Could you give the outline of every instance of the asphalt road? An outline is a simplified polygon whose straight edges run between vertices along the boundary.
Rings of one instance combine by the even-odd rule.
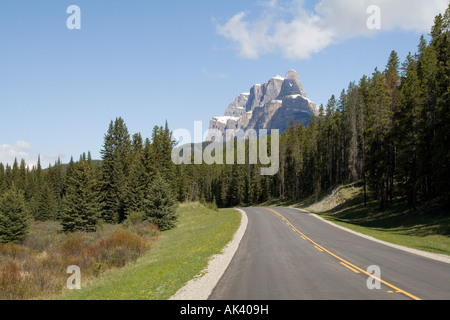
[[[235,255],[227,269],[210,296],[209,300],[446,300],[450,299],[450,264],[400,250],[369,240],[335,227],[305,212],[290,208],[246,208],[248,223],[246,232]]]

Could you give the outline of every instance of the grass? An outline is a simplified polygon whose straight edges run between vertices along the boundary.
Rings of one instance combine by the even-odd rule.
[[[392,201],[386,210],[380,212],[377,201],[368,201],[366,206],[364,202],[362,184],[354,183],[336,189],[324,196],[316,202],[312,199],[307,199],[292,206],[318,214],[328,220],[337,224],[384,241],[412,248],[435,253],[450,255],[450,215],[448,211],[436,202],[428,203],[414,211],[409,208],[401,199],[397,198]]]
[[[221,252],[228,242],[230,242],[240,223],[240,215],[238,211],[231,209],[223,209],[216,211],[205,207],[197,203],[181,204],[178,210],[179,217],[177,227],[171,230],[162,232],[155,248],[148,253],[138,258],[136,262],[120,269],[109,271],[87,283],[83,284],[81,290],[68,290],[62,295],[53,298],[57,299],[80,300],[166,300],[178,291],[187,282],[199,274],[207,265],[212,256]]]

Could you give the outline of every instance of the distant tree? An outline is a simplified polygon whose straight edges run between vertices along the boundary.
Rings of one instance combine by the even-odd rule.
[[[45,221],[52,220],[56,218],[57,206],[55,195],[47,179],[45,178],[37,190],[36,198],[34,205],[34,210],[33,214],[35,219],[39,221]]]
[[[5,192],[0,198],[0,243],[19,243],[23,241],[27,235],[30,223],[30,216],[22,190],[16,188],[14,184],[13,184],[10,189]]]
[[[55,218],[58,219],[61,217],[62,211],[62,198],[64,194],[65,190],[65,176],[62,164],[60,158],[55,162],[54,166],[50,166],[48,170],[47,177],[48,177],[49,185],[54,196],[56,208],[55,209]]]
[[[3,163],[0,162],[0,195],[2,194],[4,189],[6,188],[5,183],[6,185],[5,178],[5,168],[3,164]]]

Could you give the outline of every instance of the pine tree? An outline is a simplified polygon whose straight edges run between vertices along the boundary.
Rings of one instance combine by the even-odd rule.
[[[133,160],[130,167],[130,171],[128,179],[127,188],[125,194],[125,198],[126,216],[131,212],[139,212],[143,210],[144,202],[146,194],[148,184],[146,175],[145,170],[142,159],[142,152],[139,152],[134,155]]]
[[[63,170],[63,166],[60,159],[58,159],[53,166],[49,167],[47,175],[49,183],[51,187],[52,191],[55,201],[56,208],[55,209],[55,218],[58,219],[60,218],[63,210],[62,205],[62,198],[64,194],[65,190],[65,176]]]
[[[448,181],[450,180],[450,3],[445,13],[437,16],[431,34],[431,46],[436,55],[437,63],[436,73],[434,75],[435,79],[436,107],[436,121],[434,142],[435,146],[433,156],[433,168],[435,172],[435,177],[436,189],[439,190],[439,194],[445,197],[447,203],[450,203],[450,189]]]
[[[407,192],[408,202],[415,209],[417,205],[417,199],[420,179],[420,160],[419,155],[421,131],[422,130],[421,117],[423,105],[422,96],[419,79],[417,73],[417,66],[416,62],[410,54],[404,66],[405,72],[404,76],[402,80],[399,98],[399,109],[396,114],[397,124],[396,131],[396,135],[398,155],[398,180]]]
[[[103,149],[101,150],[102,160],[102,189],[103,219],[107,222],[115,223],[123,221],[125,218],[126,209],[125,205],[126,185],[130,169],[132,149],[130,137],[126,126],[122,118],[118,118],[113,122],[111,120],[107,134],[105,135]]]
[[[355,181],[360,180],[362,176],[362,165],[363,155],[362,150],[363,124],[363,115],[362,106],[363,104],[359,89],[354,83],[350,83],[347,92],[347,106],[345,110],[346,114],[346,123],[348,135],[348,161],[349,181]]]
[[[19,169],[18,180],[16,183],[17,188],[18,188],[24,191],[27,189],[27,181],[28,169],[26,165],[26,163],[24,159],[21,159]],[[26,197],[26,193],[25,196],[27,200],[28,198]]]
[[[20,180],[20,175],[19,166],[17,158],[15,158],[12,168],[11,174],[12,182],[13,183],[14,183],[16,187],[21,188],[21,186],[18,186],[22,183],[18,180]]]
[[[388,62],[385,72],[388,99],[389,111],[391,119],[391,124],[388,130],[389,130],[385,140],[387,144],[387,194],[392,202],[394,191],[394,179],[396,163],[396,148],[393,135],[395,130],[396,124],[394,115],[397,111],[399,100],[399,61],[398,54],[394,51],[392,51],[390,56]]]
[[[57,205],[54,193],[50,186],[50,182],[44,179],[39,188],[35,197],[34,210],[33,214],[35,219],[39,221],[46,221],[56,219]]]
[[[366,164],[368,183],[374,195],[374,198],[379,200],[380,208],[385,210],[389,194],[389,175],[386,169],[389,164],[389,156],[390,146],[389,142],[392,124],[392,114],[389,105],[388,93],[385,75],[380,72],[376,69],[369,84],[369,99],[366,106],[367,122],[366,130],[367,152],[367,159]]]
[[[169,129],[167,120],[164,127],[160,126],[161,127],[155,126],[152,133],[151,156],[153,164],[153,169],[161,174],[164,179],[170,183],[173,188],[175,187],[174,178],[175,166],[172,161],[171,156],[172,150],[175,144],[175,142],[172,137],[172,133]]]
[[[144,218],[148,221],[157,225],[158,225],[159,229],[163,231],[174,228],[177,218],[176,212],[177,208],[177,204],[176,199],[170,186],[158,173],[156,175],[150,186],[147,198],[145,199],[144,208]]]
[[[436,117],[436,102],[437,98],[436,87],[436,80],[435,75],[437,71],[437,59],[436,54],[432,47],[428,45],[423,35],[420,40],[417,67],[417,73],[420,83],[422,95],[423,105],[421,117],[422,121],[422,129],[421,146],[419,152],[419,156],[421,160],[422,166],[421,170],[424,181],[423,185],[424,191],[424,196],[426,200],[430,200],[436,195],[434,162],[432,156],[435,152]]]
[[[84,153],[80,158],[79,162],[72,164],[72,168],[67,176],[67,186],[66,193],[63,200],[64,206],[64,212],[61,223],[65,232],[83,231],[90,232],[95,232],[100,221],[100,215],[101,211],[99,199],[98,187],[93,168],[92,162],[87,159]]]
[[[30,224],[30,216],[22,190],[17,189],[13,183],[10,189],[0,196],[0,243],[18,243],[22,242],[25,238],[27,236]]]
[[[0,162],[0,197],[3,193],[5,188],[6,188],[5,183],[6,185],[5,178],[5,168],[2,162]]]

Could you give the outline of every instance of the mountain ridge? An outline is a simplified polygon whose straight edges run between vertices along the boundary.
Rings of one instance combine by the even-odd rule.
[[[288,70],[285,77],[277,75],[266,82],[262,84],[257,83],[250,88],[250,91],[238,94],[233,102],[228,105],[223,116],[213,117],[210,123],[207,141],[214,141],[219,131],[223,138],[227,130],[234,130],[265,129],[269,130],[274,129],[278,129],[282,132],[286,129],[292,119],[297,123],[303,123],[303,125],[307,125],[313,115],[318,116],[317,105],[308,99],[296,70]]]

